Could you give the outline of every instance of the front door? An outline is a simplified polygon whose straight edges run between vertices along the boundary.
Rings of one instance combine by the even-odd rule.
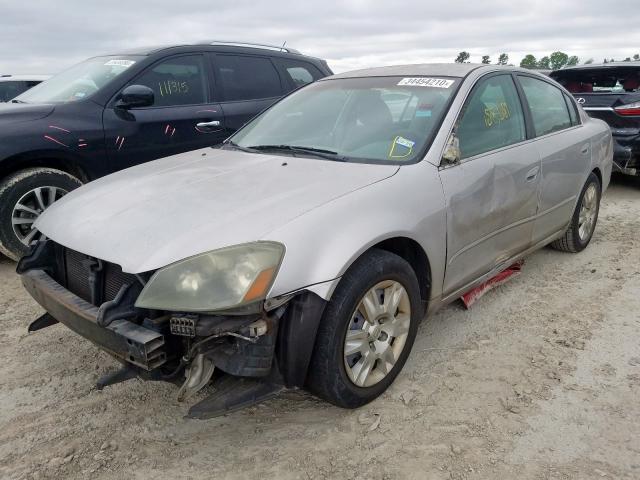
[[[129,84],[146,85],[154,91],[154,105],[147,107],[124,110],[113,105],[105,109],[103,119],[106,144],[112,170],[117,170],[159,158],[175,154],[218,144],[225,139],[224,118],[220,105],[212,102],[209,81],[210,71],[203,55],[193,54],[170,57],[155,63],[133,80]]]
[[[499,74],[483,78],[477,83],[465,105],[456,126],[461,155],[461,163],[442,167],[440,173],[447,204],[447,263],[443,291],[445,296],[466,285],[530,246],[532,241],[533,225],[538,206],[540,162],[537,149],[527,138],[523,109],[511,74]]]

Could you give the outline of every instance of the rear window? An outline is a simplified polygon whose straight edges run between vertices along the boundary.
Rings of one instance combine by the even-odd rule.
[[[558,81],[562,85],[571,93],[627,93],[640,91],[640,66],[625,66],[605,67],[595,67],[580,69],[569,69],[552,72],[551,77]]]
[[[227,55],[217,55],[215,60],[217,69],[217,78],[224,90],[224,101],[231,101],[250,100],[276,97],[282,95],[282,90],[279,76],[275,67],[269,59],[262,57]]]

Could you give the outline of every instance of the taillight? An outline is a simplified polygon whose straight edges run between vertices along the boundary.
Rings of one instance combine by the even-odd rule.
[[[640,116],[640,102],[635,102],[635,103],[619,106],[614,109],[616,113],[622,116]]]

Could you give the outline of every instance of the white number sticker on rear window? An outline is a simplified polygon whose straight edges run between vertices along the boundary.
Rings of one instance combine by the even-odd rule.
[[[401,86],[413,86],[428,87],[445,88],[449,88],[454,82],[454,80],[437,78],[423,77],[407,77],[409,78],[404,78],[396,85]]]

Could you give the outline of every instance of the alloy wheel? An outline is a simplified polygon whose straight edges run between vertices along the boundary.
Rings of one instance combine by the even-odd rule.
[[[344,366],[351,382],[360,387],[370,387],[384,379],[393,368],[402,353],[408,337],[411,319],[411,310],[409,297],[405,288],[398,281],[386,280],[377,284],[364,294],[351,318],[344,342]]]
[[[588,187],[583,196],[579,214],[578,225],[578,234],[581,241],[583,242],[587,241],[590,237],[594,228],[597,212],[597,190],[596,185],[592,183]]]
[[[67,191],[61,188],[53,186],[45,186],[32,189],[23,195],[14,206],[11,218],[13,230],[17,238],[25,245],[29,245],[32,240],[43,238],[42,234],[33,227],[34,223],[44,210],[67,193]]]

